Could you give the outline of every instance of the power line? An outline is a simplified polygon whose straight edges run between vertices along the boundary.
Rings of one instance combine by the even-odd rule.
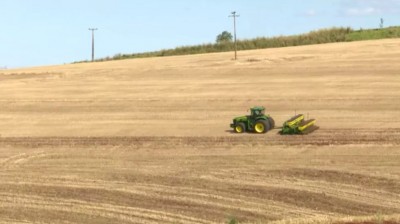
[[[237,11],[233,11],[229,17],[233,17],[234,25],[234,40],[235,56],[235,60],[237,60],[237,42],[236,27],[236,18],[240,16],[241,15],[237,15],[236,12]]]
[[[89,28],[90,31],[92,31],[92,63],[94,60],[94,47],[95,49],[94,40],[94,31],[96,31],[99,29],[95,28]]]

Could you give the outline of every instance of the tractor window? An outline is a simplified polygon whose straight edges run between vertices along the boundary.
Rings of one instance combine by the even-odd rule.
[[[252,116],[259,116],[264,115],[264,111],[262,110],[253,110],[252,112]]]
[[[256,110],[251,110],[251,116],[256,117],[264,115],[264,110],[260,110],[254,109]]]

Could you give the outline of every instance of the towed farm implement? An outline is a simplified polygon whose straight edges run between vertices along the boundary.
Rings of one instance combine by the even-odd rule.
[[[269,115],[265,113],[265,107],[254,107],[250,109],[251,113],[252,114],[234,118],[233,123],[229,126],[237,133],[252,132],[260,134],[268,132],[270,130],[275,129],[275,123],[274,119]],[[281,129],[279,133],[283,135],[289,135],[308,134],[318,129],[319,127],[315,125],[316,121],[315,119],[305,120],[305,116],[302,114],[300,114],[295,116],[284,122],[283,127],[277,127],[276,129]]]

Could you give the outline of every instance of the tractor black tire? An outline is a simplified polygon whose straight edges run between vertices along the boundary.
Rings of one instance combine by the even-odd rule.
[[[244,123],[238,123],[234,128],[234,132],[236,133],[240,133],[238,134],[246,132],[246,128]]]
[[[275,127],[275,122],[273,118],[271,117],[269,117],[270,130],[274,129]]]
[[[269,121],[265,120],[260,120],[256,122],[254,128],[255,133],[262,134],[268,132],[270,130],[270,126]]]

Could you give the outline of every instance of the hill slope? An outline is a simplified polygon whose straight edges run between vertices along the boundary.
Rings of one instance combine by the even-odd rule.
[[[272,37],[261,37],[243,40],[238,40],[237,45],[237,50],[248,50],[273,48],[319,44],[333,43],[338,42],[344,42],[381,39],[390,38],[400,38],[400,27],[387,27],[389,28],[378,29],[356,30],[356,31],[350,28],[338,28],[322,29],[299,35]],[[234,51],[234,45],[230,42],[225,42],[221,43],[178,47],[174,49],[160,50],[160,51],[130,54],[118,54],[112,57],[98,59],[98,61],[111,60],[115,60],[131,58],[158,57],[168,56],[185,55],[207,53]]]
[[[9,71],[0,73],[0,100],[3,108],[0,114],[3,124],[0,128],[1,136],[76,136],[155,135],[159,136],[228,135],[229,123],[234,116],[244,114],[250,106],[263,105],[267,107],[267,112],[275,117],[278,125],[296,112],[308,113],[313,117],[318,118],[318,123],[327,129],[338,128],[395,128],[400,126],[396,118],[399,117],[400,105],[397,101],[400,93],[398,72],[400,68],[398,61],[400,57],[400,41],[395,39],[380,41],[372,41],[251,51],[240,52],[238,61],[231,60],[232,54],[226,53],[160,58],[154,58],[87,64],[80,64]]]

